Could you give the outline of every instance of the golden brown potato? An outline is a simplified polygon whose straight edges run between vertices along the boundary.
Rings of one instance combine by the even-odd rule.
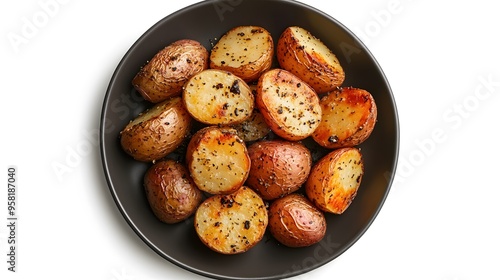
[[[240,78],[226,71],[209,69],[195,75],[187,82],[183,91],[183,100],[188,111],[194,118],[200,122],[211,125],[229,125],[241,123],[250,117],[254,108],[254,97],[248,85]]]
[[[267,123],[274,133],[287,140],[296,141],[304,139],[312,134],[319,124],[321,119],[321,108],[319,104],[319,98],[312,88],[293,74],[285,70],[279,69],[272,69],[262,75],[258,81],[256,99],[256,107],[259,109]]]
[[[268,221],[267,210],[263,201],[254,191],[244,186],[234,193],[227,195],[214,195],[205,200],[198,208],[195,215],[195,229],[197,234],[202,242],[211,249],[222,254],[236,254],[245,252],[257,244],[263,237],[267,227]]]
[[[160,221],[171,224],[179,222],[184,220],[191,216],[196,210],[198,206],[202,201],[202,192],[196,186],[190,177],[186,167],[180,163],[170,159],[156,163],[148,169],[144,177],[144,186],[148,202],[154,214]]]
[[[180,146],[189,132],[192,124],[192,118],[184,107],[180,97],[175,97],[156,104],[155,106],[141,114],[127,125],[120,133],[120,139],[121,145],[125,152],[132,156],[135,160],[147,162],[158,160],[166,156]]]
[[[251,166],[249,175],[245,184],[252,188],[265,200],[272,200],[289,194],[298,190],[307,179],[311,168],[312,161],[310,151],[303,145],[297,142],[292,142],[280,140],[270,140],[268,141],[258,141],[248,147],[248,151],[251,161]]]
[[[220,128],[216,126],[211,126],[203,128],[195,133],[188,144],[186,158],[188,169],[196,185],[203,191],[213,194],[228,194],[237,190],[243,185],[248,176],[250,168],[250,160],[247,149],[243,141],[237,135],[235,129],[225,128]]]
[[[285,29],[278,40],[276,52],[279,64],[284,69],[293,73],[306,82],[318,93],[325,93],[334,89],[342,84],[345,78],[345,73],[337,58],[327,46],[302,27],[292,26]]]
[[[269,208],[269,228],[270,232],[275,239],[284,245],[290,247],[304,247],[312,245],[320,241],[325,235],[327,226],[325,217],[322,211],[317,208],[304,196],[296,193],[293,193],[278,199],[272,202]]]
[[[355,197],[359,188],[364,172],[364,167],[362,155],[357,148],[342,148],[331,152],[319,160],[313,167],[305,186],[307,197],[319,208],[324,211],[336,214],[342,214],[349,206]]]
[[[246,142],[256,141],[261,139],[268,135],[271,131],[271,130],[265,121],[263,115],[259,111],[254,109],[254,110],[250,118],[241,123],[237,125],[232,126],[232,128],[236,129],[239,136]]]
[[[208,68],[208,62],[209,54],[205,47],[195,40],[184,39],[172,43],[157,53],[137,74],[134,78],[132,84],[143,97],[148,101],[155,103],[161,102],[171,97],[180,95],[184,84],[191,76]]]
[[[328,148],[333,148],[350,147],[358,145],[365,141],[371,134],[374,128],[377,118],[377,108],[374,99],[370,93],[365,90],[350,87],[339,88],[325,96],[320,101],[322,112],[322,120],[312,136],[315,141],[322,146]]]
[[[228,71],[238,76],[247,82],[257,80],[262,73],[270,69],[272,63],[274,52],[274,45],[272,35],[265,29],[258,26],[239,26],[230,30],[222,36],[213,48],[210,54],[210,68],[215,69],[219,69]]]

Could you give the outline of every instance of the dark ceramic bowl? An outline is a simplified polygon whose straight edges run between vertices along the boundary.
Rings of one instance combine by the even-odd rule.
[[[396,107],[390,87],[380,67],[365,46],[339,22],[322,12],[299,2],[286,0],[251,0],[229,1],[218,0],[201,2],[178,11],[166,17],[144,33],[123,57],[110,82],[103,105],[100,134],[102,162],[109,188],[118,208],[129,225],[148,246],[167,260],[189,271],[209,277],[223,279],[276,279],[294,276],[310,271],[335,259],[357,241],[369,227],[379,212],[388,194],[396,166],[399,142],[399,131]],[[228,256],[215,253],[203,245],[195,233],[192,218],[179,224],[169,225],[159,222],[152,213],[145,197],[142,183],[144,172],[151,165],[135,161],[123,152],[119,143],[119,133],[129,121],[151,105],[143,101],[131,85],[131,81],[142,65],[158,51],[175,40],[189,38],[201,42],[209,51],[216,39],[228,30],[238,25],[257,25],[268,29],[276,40],[286,27],[294,25],[303,27],[322,40],[337,56],[346,73],[345,86],[360,87],[371,92],[378,105],[378,122],[370,138],[360,146],[365,160],[365,174],[357,196],[347,211],[341,215],[327,215],[327,232],[322,242],[307,248],[288,248],[277,243],[269,234],[257,245],[246,253]]]

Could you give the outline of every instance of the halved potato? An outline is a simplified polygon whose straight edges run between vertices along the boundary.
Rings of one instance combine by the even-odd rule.
[[[137,73],[132,82],[133,85],[142,96],[149,102],[156,103],[166,100],[168,98],[181,95],[182,88],[184,84],[191,76],[208,68],[208,60],[209,54],[205,47],[196,41],[188,39],[183,39],[172,43],[160,51]]]
[[[254,96],[249,86],[241,78],[223,70],[208,69],[193,76],[185,85],[183,92],[183,100],[188,111],[193,117],[200,122],[211,125],[226,125],[237,124],[242,122],[250,117],[254,108]]]
[[[230,128],[222,128],[215,126],[210,126],[201,129],[195,133],[188,144],[186,156],[187,165],[192,178],[200,190],[213,194],[228,194],[237,190],[243,185],[248,176],[251,162],[245,144],[238,136],[235,130]]]
[[[356,148],[342,148],[331,152],[319,160],[313,167],[309,177],[305,185],[305,190],[308,198],[319,208],[324,211],[336,214],[342,214],[349,206],[355,197],[359,188],[364,172],[364,166],[361,152]]]
[[[257,80],[262,73],[270,69],[274,53],[274,45],[272,35],[265,29],[258,26],[239,26],[230,30],[220,38],[211,51],[210,58],[210,68],[215,69],[219,69],[228,71],[238,76],[247,82]]]
[[[194,222],[196,232],[202,242],[211,249],[222,254],[236,254],[246,252],[262,240],[268,224],[268,215],[264,202],[259,195],[249,188],[243,186],[237,191],[228,195],[215,195],[208,198],[199,206],[196,212]]]
[[[236,130],[238,134],[245,142],[249,142],[259,140],[263,138],[269,134],[271,130],[265,121],[263,115],[257,110],[255,108],[250,118],[241,123],[237,125],[231,126]]]
[[[328,148],[333,148],[350,147],[358,145],[365,141],[371,134],[374,128],[377,118],[377,109],[375,101],[371,94],[367,91],[359,88],[345,87],[347,88],[338,88],[322,98],[320,102],[322,110],[322,118],[318,127],[312,135],[313,139],[322,146]]]
[[[194,213],[201,202],[203,198],[202,193],[193,182],[189,175],[187,168],[180,163],[170,159],[164,161],[160,161],[151,166],[147,171],[144,177],[144,186],[148,202],[154,214],[161,221],[170,224],[177,223],[186,219]]]
[[[248,147],[248,151],[251,161],[251,166],[249,175],[245,184],[252,188],[265,200],[272,200],[289,194],[298,190],[307,179],[311,168],[312,160],[310,151],[301,143],[281,140],[271,140],[267,141],[259,141],[254,143]]]
[[[256,107],[259,109],[267,123],[274,133],[287,140],[295,141],[304,139],[312,134],[319,125],[321,118],[321,108],[319,104],[319,98],[312,88],[306,83],[290,72],[280,69],[272,69],[263,74],[260,78],[258,82],[256,98]]]
[[[154,107],[142,113],[128,124],[120,133],[120,143],[125,152],[132,156],[135,160],[147,162],[158,160],[164,157],[179,147],[185,139],[189,132],[192,125],[192,118],[186,110],[182,102],[180,97],[173,97],[155,105]]]
[[[300,194],[294,193],[279,198],[272,202],[269,208],[269,230],[273,237],[282,244],[289,247],[306,247],[312,245],[321,241],[326,233],[327,224],[324,213],[311,203],[307,198]]]
[[[276,52],[279,64],[284,69],[293,73],[306,82],[318,93],[324,93],[332,90],[342,84],[345,78],[345,74],[338,59],[326,45],[308,31],[303,28],[296,26],[292,26],[285,29],[278,40]]]

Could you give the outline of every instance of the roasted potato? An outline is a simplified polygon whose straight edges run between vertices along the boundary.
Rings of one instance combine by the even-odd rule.
[[[251,189],[244,186],[234,193],[227,195],[215,195],[208,198],[200,205],[196,212],[194,222],[196,232],[202,242],[211,249],[222,254],[236,254],[246,252],[260,241],[263,237],[268,224],[268,214],[263,200]]]
[[[211,51],[210,56],[210,68],[215,69],[219,69],[228,71],[238,76],[247,82],[257,80],[262,73],[270,69],[274,54],[274,43],[271,34],[264,28],[257,26],[239,26],[230,30],[220,38]]]
[[[256,100],[256,106],[263,115],[266,122],[275,134],[287,140],[296,141],[304,139],[311,135],[318,126],[321,120],[321,108],[319,104],[319,97],[309,85],[290,72],[280,69],[272,69],[263,74],[259,79],[257,87]]]
[[[172,43],[160,51],[137,73],[132,82],[133,85],[142,96],[148,101],[155,103],[161,102],[171,97],[180,95],[184,84],[191,76],[208,68],[208,62],[209,54],[206,48],[197,41],[187,39],[183,39]]]
[[[320,209],[327,212],[337,214],[342,214],[349,206],[355,197],[359,188],[364,172],[364,166],[361,152],[356,148],[342,148],[333,151],[321,158],[313,167],[309,177],[305,185],[306,196]]]
[[[248,176],[251,162],[246,146],[243,141],[238,136],[235,130],[230,128],[222,128],[215,126],[210,126],[201,129],[194,134],[189,143],[187,149],[186,158],[188,169],[196,185],[203,191],[213,194],[229,194],[239,189],[244,183]]]
[[[358,145],[365,141],[371,134],[374,128],[377,118],[377,108],[373,97],[368,91],[361,89],[349,87],[339,88],[326,95],[319,101],[322,109],[322,118],[318,127],[311,136],[320,145],[327,148],[333,148],[350,147]]]
[[[293,73],[306,82],[318,93],[325,93],[334,89],[343,84],[345,77],[345,73],[338,59],[327,46],[309,32],[302,27],[292,26],[285,29],[279,38],[277,43],[276,52],[279,64],[284,69]]]
[[[277,241],[286,246],[291,247],[304,247],[312,245],[322,240],[326,232],[327,225],[324,213],[312,204],[307,198],[300,194],[293,193],[278,199],[272,202],[269,208],[269,230],[271,234]]]
[[[163,158],[180,146],[189,132],[192,125],[192,118],[184,107],[180,97],[173,97],[155,105],[155,106],[144,112],[127,124],[120,134],[120,143],[125,152],[132,156],[135,160],[149,162]]]
[[[250,118],[241,123],[237,125],[232,126],[232,128],[236,129],[237,133],[245,142],[249,142],[256,141],[262,139],[269,134],[271,130],[265,121],[263,115],[259,111],[254,109],[254,110]]]
[[[183,91],[183,100],[188,111],[194,118],[200,122],[211,125],[229,125],[241,123],[250,117],[254,108],[254,96],[248,85],[240,78],[226,71],[212,69],[208,69],[197,74],[190,78],[186,84]]]
[[[170,224],[176,223],[184,220],[191,216],[196,210],[203,198],[202,193],[193,182],[189,175],[187,168],[180,163],[170,159],[164,161],[160,161],[151,166],[147,171],[144,177],[144,186],[147,199],[154,214],[160,221]]]
[[[310,151],[303,145],[297,142],[292,142],[281,140],[271,140],[267,141],[259,141],[254,143],[248,147],[248,151],[251,161],[251,166],[248,178],[245,184],[252,188],[265,200],[272,200],[289,194],[298,190],[307,179],[311,168],[312,161]]]

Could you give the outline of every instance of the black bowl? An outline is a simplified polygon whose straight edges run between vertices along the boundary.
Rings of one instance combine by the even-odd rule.
[[[379,65],[364,45],[340,23],[321,11],[295,1],[283,0],[250,0],[230,1],[216,0],[201,2],[178,11],[166,17],[145,32],[122,58],[110,82],[103,105],[100,135],[103,166],[110,190],[117,206],[131,227],[149,247],[167,260],[185,269],[204,276],[223,279],[276,279],[294,276],[307,272],[331,261],[340,255],[358,240],[368,228],[379,212],[388,194],[396,166],[399,142],[399,131],[396,107],[390,87]],[[119,133],[129,121],[150,106],[132,87],[131,81],[140,68],[158,51],[175,40],[189,38],[201,42],[209,51],[216,39],[229,29],[238,25],[257,25],[268,29],[276,40],[286,27],[294,25],[303,27],[322,40],[337,56],[346,73],[344,85],[362,88],[371,92],[378,105],[378,121],[370,138],[360,146],[365,162],[365,173],[358,195],[345,213],[341,215],[327,215],[327,232],[322,242],[306,248],[288,248],[279,244],[267,234],[261,242],[246,253],[228,256],[215,253],[203,245],[195,233],[192,218],[179,224],[169,225],[159,222],[152,213],[145,197],[142,183],[144,172],[151,165],[135,161],[123,152],[119,143]]]

